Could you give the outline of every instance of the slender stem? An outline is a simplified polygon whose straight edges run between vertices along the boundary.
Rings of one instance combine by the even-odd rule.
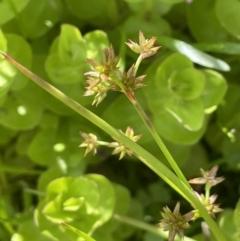
[[[137,100],[134,102],[132,102],[135,108],[139,115],[140,116],[147,127],[149,131],[155,140],[157,144],[170,164],[173,169],[177,175],[190,190],[191,190],[191,186],[190,185],[186,179],[182,172],[176,163],[170,152],[168,150],[164,143],[158,134],[152,123],[146,114]]]
[[[139,103],[133,93],[127,92],[125,88],[121,82],[119,80],[117,76],[113,75],[114,76],[111,76],[118,85],[133,105],[139,115],[148,129],[151,134],[162,152],[170,164],[172,168],[182,182],[191,190],[191,187],[180,169],[176,163],[174,159],[170,153],[162,140],[158,134],[152,123]],[[140,59],[141,54],[137,60],[141,59],[141,57]],[[136,67],[135,70],[137,69]]]
[[[154,226],[149,224],[142,221],[141,221],[128,217],[117,214],[115,214],[114,213],[113,218],[118,221],[135,227],[146,231],[154,234],[161,237],[166,238],[168,237],[168,232],[165,232],[158,228]],[[184,236],[184,241],[195,241],[197,240]],[[178,237],[175,238],[176,241],[180,241],[181,239]]]
[[[107,133],[111,136],[116,140],[122,143],[127,147],[132,150],[135,154],[141,157],[141,161],[145,164],[182,196],[188,200],[192,205],[198,209],[201,215],[205,220],[208,224],[213,233],[218,241],[226,241],[226,238],[213,219],[211,218],[206,209],[196,197],[193,193],[183,182],[179,181],[179,178],[156,158],[136,143],[131,140],[130,139],[93,113],[66,95],[62,92],[39,77],[30,71],[6,54],[0,51],[1,54],[11,63],[27,76],[34,82],[66,105],[85,118],[96,125]]]
[[[139,56],[135,64],[134,69],[134,76],[136,76],[137,71],[142,60],[142,55],[139,55]]]
[[[208,200],[210,196],[210,193],[211,185],[209,185],[208,182],[205,186],[205,196],[206,200]]]
[[[24,188],[24,192],[28,193],[41,197],[45,197],[46,196],[44,192],[39,191],[32,189],[28,188]]]
[[[97,144],[103,146],[108,146],[109,144],[109,142],[99,141],[97,141]]]

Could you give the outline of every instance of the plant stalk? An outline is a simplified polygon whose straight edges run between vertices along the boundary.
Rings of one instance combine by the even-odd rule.
[[[156,158],[136,143],[131,140],[130,139],[93,113],[69,97],[65,95],[65,94],[36,75],[23,66],[6,54],[2,52],[0,52],[4,57],[7,60],[11,63],[32,80],[38,85],[45,90],[69,107],[96,125],[107,133],[111,136],[116,140],[122,143],[140,157],[142,162],[144,163],[175,190],[194,206],[194,207],[198,209],[201,215],[205,220],[209,226],[218,241],[227,241],[224,235],[215,222],[210,216],[205,208],[188,187],[171,171]]]

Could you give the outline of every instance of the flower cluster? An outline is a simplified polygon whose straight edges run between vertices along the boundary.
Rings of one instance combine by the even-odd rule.
[[[93,151],[94,156],[97,152],[97,147],[101,145],[102,146],[114,147],[114,151],[112,153],[113,155],[116,154],[120,153],[120,157],[119,160],[121,159],[127,154],[130,156],[134,153],[128,148],[126,146],[119,142],[112,142],[110,143],[97,140],[99,139],[94,134],[90,133],[89,134],[82,132],[80,132],[80,135],[84,138],[84,142],[83,142],[78,146],[81,147],[86,147],[86,150],[84,156],[86,156],[89,152]],[[133,141],[136,142],[141,138],[141,135],[138,135],[134,136],[134,132],[132,128],[131,127],[127,127],[126,131],[124,134],[120,129],[120,132]]]
[[[88,85],[84,94],[84,96],[88,96],[95,95],[93,103],[97,105],[106,97],[109,90],[125,92],[126,93],[134,94],[134,91],[145,86],[143,83],[144,76],[135,77],[136,72],[139,64],[131,66],[128,71],[124,72],[119,69],[118,65],[120,58],[119,56],[115,56],[114,50],[112,46],[103,50],[103,59],[101,63],[98,62],[92,59],[87,59],[88,63],[92,66],[93,70],[85,73],[85,76],[88,76],[86,81]],[[135,43],[129,39],[130,43],[126,43],[134,52],[139,53],[142,59],[149,57],[155,54],[160,47],[153,47],[153,46],[157,38],[153,37],[149,40],[146,40],[142,32],[139,32],[139,44]]]
[[[179,211],[180,209],[180,203],[177,203],[175,208],[173,212],[167,207],[163,208],[163,212],[161,214],[163,218],[158,225],[161,228],[165,231],[169,231],[168,241],[173,241],[177,233],[182,240],[184,236],[184,229],[190,228],[189,221],[193,221],[201,217],[199,210],[195,209],[184,215],[181,215]],[[219,207],[219,204],[214,204],[218,196],[215,194],[210,196],[210,191],[211,187],[217,185],[225,179],[222,177],[216,177],[217,169],[218,171],[218,166],[214,166],[210,171],[205,171],[201,168],[202,177],[195,178],[190,180],[189,183],[194,184],[205,184],[205,191],[206,191],[205,195],[194,192],[195,195],[206,209],[213,219],[215,218],[215,214],[224,210]]]
[[[119,142],[113,142],[108,144],[109,147],[113,147],[115,148],[112,154],[116,154],[120,153],[119,161],[121,159],[127,154],[130,156],[134,153],[128,148],[121,143]],[[126,131],[124,134],[121,130],[119,131],[133,141],[136,142],[140,139],[142,135],[138,135],[134,136],[134,132],[132,128],[131,127],[127,127]]]
[[[84,155],[85,157],[89,152],[93,151],[94,156],[97,152],[98,141],[97,136],[93,135],[95,134],[89,133],[89,134],[82,132],[80,132],[80,134],[85,140],[84,142],[79,145],[79,147],[87,147]]]
[[[156,41],[156,37],[152,37],[150,40],[146,39],[145,38],[142,32],[140,30],[139,35],[139,44],[136,43],[131,40],[129,40],[129,43],[125,43],[129,46],[129,48],[136,53],[140,54],[143,57],[141,58],[146,58],[151,56],[155,54],[157,54],[156,53],[160,47],[161,46],[153,47],[153,46]]]
[[[196,196],[206,209],[210,215],[214,218],[215,218],[215,213],[217,213],[223,211],[223,209],[219,208],[219,204],[214,204],[218,196],[215,194],[210,196],[210,192],[211,188],[212,187],[224,181],[224,177],[216,177],[217,172],[218,170],[218,166],[214,166],[210,171],[205,171],[202,169],[200,169],[202,176],[203,177],[200,177],[189,180],[189,183],[194,184],[205,184],[205,195],[194,192]],[[194,210],[194,218],[192,219],[196,219],[200,217],[199,211],[198,210]]]
[[[161,212],[161,214],[163,218],[158,225],[161,228],[165,231],[169,231],[168,240],[169,241],[173,241],[177,233],[182,240],[184,236],[184,229],[186,229],[190,227],[190,226],[188,223],[192,218],[194,214],[193,212],[190,212],[184,215],[181,215],[180,212],[180,204],[178,201],[173,212],[167,207],[164,207],[163,210],[165,212]]]

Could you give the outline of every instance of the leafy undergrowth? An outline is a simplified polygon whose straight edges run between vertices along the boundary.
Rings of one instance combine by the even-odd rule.
[[[240,168],[240,94],[239,78],[240,74],[240,3],[235,0],[194,0],[190,1],[178,0],[90,0],[86,1],[70,0],[54,0],[50,1],[36,0],[2,0],[0,4],[0,50],[8,55],[74,100],[94,113],[114,127],[123,131],[130,125],[136,134],[143,134],[138,143],[169,168],[169,164],[126,96],[119,92],[109,93],[98,106],[92,106],[93,98],[85,95],[87,85],[85,73],[91,70],[89,59],[101,62],[103,50],[112,44],[116,54],[122,56],[118,65],[120,70],[128,70],[137,57],[125,43],[130,39],[135,42],[138,38],[139,30],[143,32],[146,38],[157,37],[156,45],[162,46],[156,55],[143,60],[138,70],[139,74],[146,75],[143,82],[147,86],[136,91],[136,97],[183,173],[187,180],[200,176],[200,169],[209,170],[214,166],[219,165],[218,176],[224,176],[226,181],[213,188],[212,194],[218,193],[218,202],[224,211],[216,215],[217,224],[229,241],[237,241],[240,237],[240,206],[238,202],[240,194],[239,176]],[[7,241],[74,241],[78,240],[101,241],[157,241],[165,240],[167,235],[156,227],[161,218],[160,211],[167,205],[172,211],[179,200],[181,204],[181,212],[186,213],[192,210],[189,204],[136,157],[125,155],[121,161],[106,147],[99,147],[96,154],[84,156],[85,149],[78,147],[84,141],[79,132],[92,133],[102,140],[113,141],[110,136],[36,85],[4,58],[0,57],[0,241]],[[204,237],[200,221],[196,220],[185,232],[185,240],[203,241]],[[200,193],[205,191],[201,186],[195,184],[194,189]]]

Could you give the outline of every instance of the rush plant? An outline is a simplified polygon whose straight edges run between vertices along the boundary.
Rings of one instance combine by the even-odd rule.
[[[177,233],[183,239],[183,230],[190,227],[188,222],[200,217],[204,219],[216,239],[220,241],[227,241],[225,236],[214,220],[215,213],[222,211],[215,202],[217,195],[210,196],[210,188],[223,180],[223,178],[216,178],[217,165],[208,172],[201,170],[203,177],[190,180],[192,184],[205,184],[206,195],[194,193],[181,170],[156,130],[151,120],[138,100],[135,92],[139,89],[145,87],[145,75],[137,75],[139,67],[143,60],[156,54],[161,46],[155,46],[156,36],[147,40],[140,31],[138,44],[131,40],[125,44],[138,55],[136,62],[126,71],[119,67],[120,57],[115,55],[113,46],[104,49],[102,59],[98,60],[88,58],[87,61],[93,69],[85,73],[87,85],[84,96],[94,96],[92,104],[98,106],[107,99],[109,91],[117,91],[125,95],[140,117],[151,135],[169,163],[171,168],[164,164],[156,157],[136,143],[143,133],[134,134],[134,130],[128,126],[125,133],[116,129],[102,119],[56,88],[36,75],[5,53],[0,52],[4,59],[15,66],[38,85],[76,112],[100,128],[111,136],[114,142],[100,141],[94,133],[87,133],[82,129],[80,133],[84,140],[79,146],[86,148],[85,155],[92,151],[96,155],[98,146],[106,146],[114,149],[112,154],[120,154],[119,160],[123,158],[126,154],[130,156],[134,155],[161,178],[185,199],[195,209],[184,215],[180,215],[180,203],[177,203],[173,213],[167,206],[163,210],[159,227],[169,232],[168,240],[173,241]],[[47,190],[35,213],[36,220],[40,228],[47,237],[54,237],[58,239],[62,235],[66,238],[76,239],[75,235],[86,240],[92,240],[89,236],[110,219],[113,214],[114,199],[112,193],[114,189],[112,185],[106,178],[96,175],[85,175],[81,177],[64,177],[54,180],[48,185]],[[215,73],[204,70],[196,70],[183,55],[175,54],[163,62],[158,69],[150,69],[151,72],[156,71],[159,78],[160,87],[165,91],[163,107],[173,118],[180,119],[188,129],[198,128],[193,123],[187,123],[181,105],[191,106],[191,102],[202,103],[209,93],[204,80]],[[180,66],[171,66],[170,62],[171,58],[182,60]],[[64,224],[54,231],[53,226],[60,223]],[[64,26],[65,31],[71,31],[71,26]],[[167,71],[163,72],[162,66],[168,66]],[[173,102],[180,106],[177,110],[174,106]],[[203,92],[205,97],[200,99]],[[108,208],[109,212],[103,212]],[[68,230],[63,231],[66,226]]]

